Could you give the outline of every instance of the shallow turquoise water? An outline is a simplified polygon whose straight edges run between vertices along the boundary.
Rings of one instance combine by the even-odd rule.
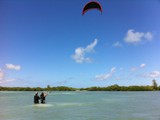
[[[43,106],[42,104],[36,105],[33,104],[33,98],[34,92],[14,92],[2,91],[0,94],[0,120],[160,120],[160,92],[52,92],[48,95],[46,99],[47,103]]]

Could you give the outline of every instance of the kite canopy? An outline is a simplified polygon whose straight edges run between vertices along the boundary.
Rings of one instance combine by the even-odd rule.
[[[102,9],[101,5],[97,2],[96,1],[92,1],[92,2],[87,3],[84,7],[82,11],[82,15],[84,15],[87,11],[92,9],[96,9],[100,11],[102,14]]]

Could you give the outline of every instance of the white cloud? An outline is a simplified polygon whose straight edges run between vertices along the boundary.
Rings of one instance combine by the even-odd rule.
[[[5,75],[3,70],[0,69],[0,80],[2,80],[3,79]]]
[[[144,38],[146,38],[148,40],[152,40],[153,38],[153,36],[151,32],[147,32],[144,36]]]
[[[7,82],[11,82],[17,80],[15,78],[12,78],[4,80]]]
[[[112,67],[109,73],[108,73],[97,75],[95,76],[95,80],[100,81],[106,80],[112,77],[116,69],[114,66],[113,69]]]
[[[143,74],[142,76],[144,77],[155,78],[160,77],[160,71],[151,71],[153,72]]]
[[[3,83],[11,82],[17,80],[14,78],[10,78],[12,79],[4,79],[0,81],[1,85]]]
[[[6,63],[6,68],[12,70],[20,70],[21,68],[21,66],[19,65],[7,64]]]
[[[147,65],[143,63],[143,64],[140,65],[140,68],[143,68]]]
[[[95,49],[94,48],[97,44],[98,40],[96,39],[95,38],[94,42],[87,46],[85,49],[86,52],[91,52]]]
[[[124,39],[125,42],[130,43],[138,43],[142,41],[143,40],[152,40],[153,38],[153,34],[150,32],[145,32],[147,33],[141,32],[137,32],[132,29],[129,29],[127,33],[125,38]]]
[[[5,74],[3,70],[1,68],[0,71],[0,83],[2,84],[3,83],[10,82],[15,80],[17,80],[13,78],[7,79],[5,78]]]
[[[112,67],[114,68],[111,68],[110,72],[113,73],[116,71],[116,67]]]
[[[14,70],[20,70],[21,68],[21,66],[20,65],[6,64],[4,69],[0,69],[0,81],[1,85],[3,83],[11,82],[17,80],[14,78],[9,78],[7,77],[5,72],[7,72],[3,70],[7,69]]]
[[[108,73],[104,74],[96,75],[95,79],[98,81],[106,80],[107,79],[111,77],[113,75],[111,73]]]
[[[113,46],[116,47],[122,47],[122,44],[118,41],[114,43]]]
[[[140,67],[133,67],[129,70],[133,72],[140,70],[138,69],[143,68],[147,65],[143,63],[138,66]]]
[[[91,58],[87,57],[86,58],[86,53],[90,53],[94,51],[94,48],[97,44],[98,40],[96,39],[92,42],[94,43],[92,43],[85,48],[81,47],[76,48],[75,50],[75,54],[73,56],[72,54],[72,58],[78,63],[89,62],[91,62]]]
[[[130,31],[129,29],[125,38],[125,41],[131,43],[140,42],[142,38],[144,35],[144,33],[136,32],[135,33],[133,29],[130,29]]]

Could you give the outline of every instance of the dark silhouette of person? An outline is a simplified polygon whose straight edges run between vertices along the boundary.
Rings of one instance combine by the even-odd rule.
[[[47,95],[48,94],[44,94],[43,91],[40,96],[41,102],[43,104],[45,104],[45,99]]]
[[[34,104],[39,104],[39,101],[40,97],[38,96],[38,92],[36,92],[34,96]]]

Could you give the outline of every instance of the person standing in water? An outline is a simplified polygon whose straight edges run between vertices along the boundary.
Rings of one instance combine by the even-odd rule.
[[[36,92],[34,96],[34,104],[39,104],[39,101],[40,97],[38,96],[38,92]]]
[[[44,94],[43,91],[40,96],[41,102],[43,104],[45,104],[45,99],[47,95],[48,94]]]

